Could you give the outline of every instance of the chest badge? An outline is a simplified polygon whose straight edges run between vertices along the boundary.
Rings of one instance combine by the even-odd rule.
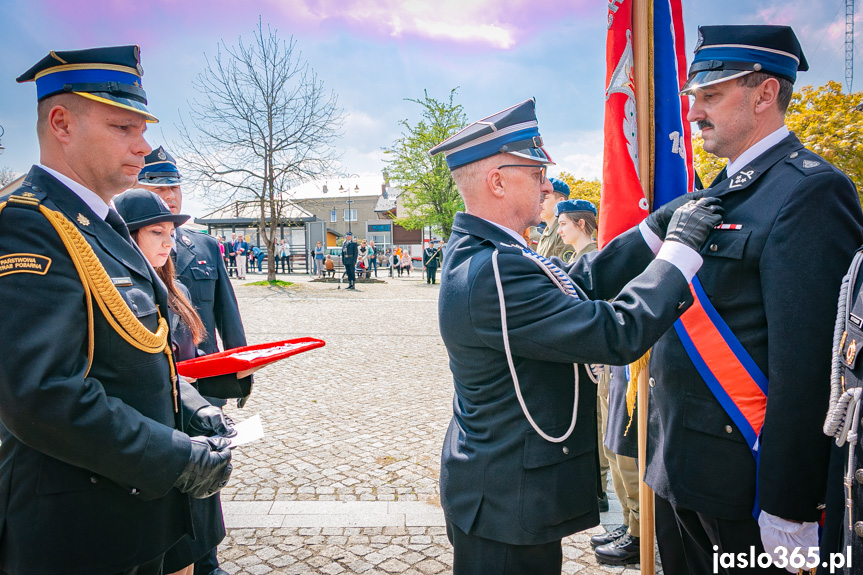
[[[846,363],[851,364],[856,356],[857,348],[856,340],[852,340],[846,352]]]
[[[89,226],[90,224],[90,220],[82,214],[79,213],[76,219],[79,224],[83,226]]]

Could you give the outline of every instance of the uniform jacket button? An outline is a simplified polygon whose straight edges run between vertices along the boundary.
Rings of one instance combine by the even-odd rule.
[[[731,434],[733,431],[733,429],[731,425],[726,425],[724,429],[727,434]]]
[[[711,244],[709,248],[711,252],[715,252],[718,251],[718,245],[716,244]]]
[[[99,480],[98,476],[94,475],[90,477],[90,479],[91,483],[96,484],[100,481]]]
[[[855,479],[856,479],[858,483],[863,484],[863,468],[856,470],[855,475]]]
[[[131,495],[135,496],[139,495],[140,491],[135,488],[131,488],[130,493]]]
[[[131,308],[133,312],[137,312],[138,310],[138,306],[136,304],[132,304],[131,307]]]
[[[855,523],[854,528],[855,534],[859,537],[863,538],[863,521],[859,521]]]
[[[650,377],[648,381],[648,383],[651,388],[655,387],[656,382],[654,378],[652,377]]]
[[[568,455],[570,450],[569,449],[567,446],[564,446],[562,449],[564,455]]]

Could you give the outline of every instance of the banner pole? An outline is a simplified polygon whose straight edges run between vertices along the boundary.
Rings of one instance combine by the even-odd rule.
[[[653,205],[652,199],[654,162],[653,67],[653,0],[633,0],[632,15],[635,90],[636,98],[636,116],[638,128],[638,146],[639,176],[643,192],[649,206]],[[638,468],[640,472],[639,504],[640,508],[640,566],[642,575],[655,575],[655,553],[654,548],[655,534],[654,493],[645,482],[648,417],[648,392],[649,372],[647,362],[637,373],[638,453]]]

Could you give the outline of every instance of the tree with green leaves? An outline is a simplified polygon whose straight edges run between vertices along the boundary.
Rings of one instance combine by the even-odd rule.
[[[567,183],[570,189],[570,199],[583,199],[592,202],[599,211],[600,203],[601,182],[597,179],[588,180],[581,178],[577,178],[573,175],[563,170],[557,177],[557,178]]]
[[[396,219],[397,223],[408,229],[420,229],[426,226],[439,230],[445,239],[449,237],[455,213],[464,209],[464,204],[453,180],[443,154],[431,158],[427,152],[433,147],[456,133],[467,125],[467,118],[462,106],[453,102],[458,88],[450,90],[448,101],[441,102],[429,97],[426,90],[422,99],[405,99],[422,106],[422,119],[413,126],[408,120],[399,121],[404,131],[390,148],[384,148],[388,177],[403,190],[399,200],[407,215]]]

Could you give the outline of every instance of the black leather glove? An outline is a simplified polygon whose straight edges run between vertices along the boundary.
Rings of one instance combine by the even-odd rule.
[[[695,250],[699,251],[714,227],[722,222],[723,211],[719,198],[702,198],[696,201],[689,201],[678,208],[674,213],[668,225],[665,241],[679,242]]]
[[[228,440],[220,437],[191,437],[192,450],[189,461],[174,485],[182,492],[199,499],[211,496],[227,484],[232,468],[230,463],[231,457]]]
[[[679,207],[690,201],[702,198],[704,194],[701,190],[695,192],[683,194],[661,206],[659,209],[651,213],[645,220],[646,225],[662,240],[664,241],[669,224],[674,213]]]
[[[198,409],[189,420],[187,427],[188,435],[214,436],[232,437],[237,434],[236,430],[226,420],[221,408],[211,405]]]

